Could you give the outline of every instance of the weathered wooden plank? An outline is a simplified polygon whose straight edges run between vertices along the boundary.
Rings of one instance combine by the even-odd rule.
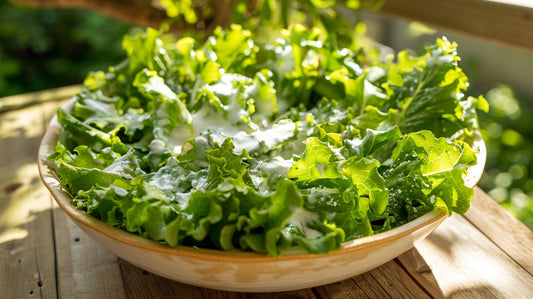
[[[277,291],[272,289],[273,293],[239,293],[238,295],[243,299],[247,298],[252,299],[294,299],[314,299],[318,297],[313,293],[312,289],[303,289],[305,290],[300,290],[281,292],[275,292]],[[218,297],[212,297],[215,298],[220,298]]]
[[[442,291],[439,286],[431,270],[426,262],[416,249],[417,248],[413,248],[398,257],[396,260],[409,274],[419,285],[422,288],[433,298],[444,298]]]
[[[120,265],[124,283],[125,291],[128,298],[202,298],[202,289],[175,282],[158,276],[141,269],[127,262],[121,260]]]
[[[315,288],[315,292],[322,298],[428,298],[430,297],[417,283],[397,262],[393,260],[375,269],[344,281]]]
[[[56,243],[57,264],[58,296],[64,298],[111,298],[115,299],[126,298],[119,263],[119,258],[102,247],[97,244],[78,228],[58,206],[54,203],[54,224]]]
[[[356,299],[363,298],[368,298],[364,290],[354,280],[350,278],[343,281],[322,286],[314,288],[315,292],[319,298],[352,298]]]
[[[377,282],[391,298],[431,298],[417,283],[396,261],[392,261],[377,268],[370,272],[372,276]]]
[[[372,298],[387,298],[391,297],[386,291],[384,287],[380,285],[378,281],[374,278],[373,274],[376,270],[371,271],[367,272],[352,278],[355,283],[360,287],[367,297]],[[395,262],[390,262],[385,265],[389,266]]]
[[[526,226],[501,207],[489,196],[479,188],[476,188],[474,199],[472,200],[471,207],[464,217],[469,221],[527,271],[533,277],[533,232]]]
[[[17,205],[20,209],[15,214],[23,217],[24,222],[16,226],[2,225],[0,234],[3,240],[0,244],[0,298],[23,298],[30,295],[36,295],[45,298],[55,297],[56,291],[55,268],[55,258],[50,210],[45,208],[51,204],[49,197],[37,190],[39,186],[34,183],[19,187],[16,192],[12,193],[11,200],[23,199],[28,206]],[[1,196],[0,201],[4,201],[7,197]],[[25,198],[23,194],[32,194]]]
[[[0,98],[0,112],[9,111],[19,109],[33,105],[46,102],[55,101],[60,101],[71,97],[81,90],[81,85],[74,85],[35,92],[16,95]]]
[[[0,298],[22,298],[32,296],[39,296],[45,298],[51,298],[56,296],[55,260],[51,212],[51,201],[44,186],[40,183],[36,161],[38,145],[45,128],[45,120],[48,116],[44,107],[36,106],[29,109],[0,114],[0,139],[2,158],[0,163]]]
[[[426,262],[441,290],[444,297],[483,298],[528,298],[533,292],[533,277],[481,232],[474,227],[462,215],[454,214],[425,239],[415,245],[420,255]],[[409,263],[406,267],[413,266]]]
[[[384,15],[419,21],[442,28],[447,29],[507,45],[529,50],[533,50],[533,5],[531,1],[507,0],[386,0],[379,13]]]

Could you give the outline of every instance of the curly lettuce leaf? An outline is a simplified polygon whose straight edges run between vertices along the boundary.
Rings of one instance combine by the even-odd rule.
[[[465,186],[463,178],[466,167],[474,165],[476,161],[474,153],[466,143],[451,143],[443,138],[436,138],[431,131],[422,131],[402,136],[392,154],[392,165],[383,174],[387,187],[391,191],[389,213],[397,217],[389,220],[395,222],[399,220],[403,223],[410,221],[423,214],[435,208],[443,209],[452,212],[465,213],[473,196],[473,189]]]
[[[76,207],[109,224],[171,246],[193,246],[226,250],[249,250],[277,256],[291,252],[327,253],[338,249],[344,241],[371,235],[399,226],[435,209],[464,214],[474,193],[462,181],[467,168],[477,162],[470,146],[477,123],[476,110],[487,108],[483,97],[465,97],[466,77],[459,67],[454,43],[441,38],[421,56],[411,56],[403,50],[393,59],[370,63],[363,49],[338,48],[334,37],[323,38],[319,30],[296,26],[282,31],[272,44],[258,42],[249,32],[238,26],[225,30],[219,29],[203,43],[188,37],[174,40],[152,28],[124,39],[123,45],[128,57],[124,62],[106,71],[93,72],[86,78],[84,90],[75,97],[72,111],[59,110],[57,116],[62,128],[56,150],[49,158],[55,161],[59,178],[71,194]]]

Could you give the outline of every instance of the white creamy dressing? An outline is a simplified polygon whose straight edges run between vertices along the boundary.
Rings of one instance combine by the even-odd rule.
[[[113,105],[102,102],[87,98],[83,100],[83,104],[90,108],[90,109],[98,112],[99,113],[106,115],[116,114],[115,109]],[[110,113],[111,110],[114,113]]]
[[[159,172],[155,174],[157,175],[152,176],[149,181],[151,185],[155,186],[156,187],[165,193],[167,196],[172,197],[173,193],[173,189],[174,190],[179,187],[179,180],[178,180],[171,175],[167,173],[161,173]]]
[[[452,55],[442,55],[442,49],[436,49],[431,52],[431,56],[427,58],[427,67],[431,67],[435,65],[449,64],[454,61],[454,56]]]
[[[250,176],[255,187],[258,188],[259,193],[264,196],[266,196],[268,195],[270,191],[266,188],[265,183],[265,179],[261,176],[256,173],[254,173],[250,172]]]
[[[355,74],[355,75],[360,76],[364,73],[364,71],[360,66],[360,65],[353,61],[353,60],[350,56],[350,52],[351,51],[346,48],[342,48],[342,49],[337,50],[338,55],[340,56],[344,56],[346,57],[343,62],[345,66],[352,70]]]
[[[337,158],[341,160],[345,159],[345,158],[342,154],[342,148],[333,148],[331,145],[330,147],[334,153]]]
[[[144,173],[140,168],[138,163],[136,159],[131,159],[128,153],[118,158],[111,164],[102,170],[104,172],[118,175],[128,180],[132,180],[139,175]]]
[[[303,234],[304,234],[306,238],[310,239],[314,239],[323,236],[323,234],[316,230],[309,227],[309,223],[319,222],[320,220],[319,215],[301,208],[296,209],[286,221],[286,225],[298,227]]]
[[[386,98],[387,96],[386,94],[382,92],[379,88],[374,85],[367,80],[364,80],[364,97],[367,98],[371,96],[375,96],[379,98]]]
[[[244,98],[248,97],[247,91],[249,90],[248,86],[252,85],[252,80],[245,76],[238,74],[228,73],[223,75],[216,84],[212,85],[206,85],[205,88],[210,91],[216,94],[220,98],[227,99],[226,103],[220,102],[222,109],[227,113],[227,118],[234,122],[241,119],[243,116],[247,118],[247,113],[239,103],[238,96],[239,95],[238,88],[235,84],[241,84],[241,82],[246,82],[243,87],[244,87]]]
[[[291,73],[295,66],[294,59],[293,60],[292,46],[288,45],[279,45],[281,46],[276,46],[274,50],[277,55],[278,55],[275,66],[276,66],[276,69],[279,74]],[[286,42],[282,40],[283,44]]]
[[[234,152],[239,155],[245,149],[249,152],[257,151],[261,143],[269,149],[274,147],[278,144],[294,136],[297,125],[290,120],[282,120],[275,124],[270,128],[263,130],[257,128],[250,133],[243,131],[217,113],[212,113],[205,116],[202,110],[193,115],[192,128],[192,135],[190,127],[181,126],[173,131],[169,140],[169,148],[173,149],[173,154],[185,153],[189,148],[183,147],[188,138],[197,138],[196,143],[196,147],[201,140],[198,139],[200,133],[210,131],[214,141],[222,144],[226,138],[231,137],[234,145]]]
[[[158,128],[154,129],[154,139],[150,145],[151,153],[162,153],[167,149],[171,149],[174,155],[187,153],[194,146],[186,141],[194,137],[194,145],[199,156],[203,155],[205,149],[209,149],[214,142],[223,143],[226,138],[231,138],[234,146],[234,154],[241,154],[243,150],[252,153],[263,148],[270,149],[291,138],[297,137],[298,141],[303,141],[307,131],[311,130],[311,126],[303,125],[286,119],[261,129],[253,122],[235,126],[247,112],[239,105],[234,85],[237,80],[250,80],[243,76],[232,74],[225,74],[216,84],[208,87],[220,97],[225,97],[224,103],[220,103],[227,114],[226,117],[210,105],[206,105],[192,115],[191,125],[181,125],[173,129],[170,136],[163,136],[163,131]],[[264,161],[259,161],[255,169],[250,169],[250,174],[254,183],[262,194],[273,192],[272,187],[267,184],[267,178],[275,179],[285,177],[294,163],[292,156],[294,148],[289,148],[290,153],[281,153],[290,158],[285,159],[280,156]],[[175,199],[182,207],[186,207],[190,198],[190,192],[184,193],[176,192],[180,187],[180,179],[168,172],[159,172],[150,178],[150,183],[161,190],[168,196]],[[298,209],[290,218],[288,224],[298,226],[302,232],[312,239],[323,234],[306,226],[309,221],[316,221],[318,215]],[[279,72],[290,72],[294,63],[290,46],[276,48],[277,53],[287,58],[280,66]],[[157,126],[165,125],[169,116],[165,105],[161,105],[156,112]],[[207,176],[200,174],[191,183],[191,187],[197,190],[205,189],[207,184]],[[157,90],[164,95],[173,99],[177,97],[169,90]],[[256,87],[253,83],[251,86],[245,85],[245,93],[252,93]],[[177,163],[176,158],[170,158],[168,165]],[[306,130],[299,136],[294,136],[301,130]],[[306,147],[302,144],[298,149],[303,151]],[[210,165],[198,165],[204,167]]]
[[[161,127],[163,127],[169,124],[170,124],[170,122],[168,112],[165,105],[164,104],[160,104],[156,111],[156,120],[155,125]]]
[[[331,197],[331,194],[339,193],[337,189],[323,188],[313,188],[309,191],[312,193],[308,196],[307,201],[312,204],[315,204],[321,202],[326,202],[327,205],[335,207],[337,206],[337,202]]]
[[[156,154],[160,154],[164,152],[166,148],[165,149],[166,144],[162,140],[158,139],[153,139],[155,140],[152,140],[149,147],[151,152]]]
[[[179,178],[177,178],[170,173],[167,173],[163,171],[158,171],[149,179],[149,183],[154,186],[161,190],[168,198],[174,198],[179,204],[182,209],[186,207],[189,201],[190,197],[190,192],[184,193],[174,191],[180,187],[181,181]],[[177,161],[175,157],[171,157],[168,161],[165,167],[169,168],[177,166]]]
[[[174,193],[174,197],[175,201],[179,204],[180,209],[182,209],[182,210],[186,208],[189,202],[191,195],[191,193],[189,192],[184,193],[180,192],[176,192]],[[190,217],[193,215],[189,216]]]
[[[248,152],[252,152],[258,150],[261,143],[265,145],[269,149],[274,147],[278,144],[292,137],[297,126],[290,120],[281,120],[269,129],[263,130],[258,130],[249,134],[241,131],[234,135],[232,139],[235,147],[234,152],[241,153],[245,148]]]
[[[240,131],[231,121],[225,118],[217,112],[211,110],[214,109],[210,107],[206,107],[193,114],[193,118],[191,126],[195,134],[199,134],[208,130],[209,130],[215,134],[224,134],[230,136],[234,135]]]
[[[289,170],[292,166],[294,164],[294,160],[290,159],[285,160],[278,155],[270,160],[262,161],[260,165],[261,174],[267,177],[272,176],[276,174],[280,174],[281,175],[286,176]]]
[[[192,188],[196,189],[197,190],[205,190],[208,185],[207,182],[207,175],[202,175],[192,180],[191,184]]]
[[[213,132],[213,137],[222,136],[215,141],[222,143],[225,138],[223,137],[229,137],[233,136],[239,132],[239,128],[235,127],[231,122],[215,111],[211,111],[212,107],[206,107],[197,112],[192,115],[192,121],[191,126],[185,125],[179,126],[173,129],[168,140],[168,148],[172,150],[173,154],[179,154],[185,151],[182,147],[186,142],[187,139],[199,137],[201,133],[209,131]]]
[[[136,110],[131,108],[129,109],[128,109],[126,113],[123,114],[123,116],[126,121],[126,123],[132,123],[139,124],[145,120],[150,118],[150,115],[146,114],[143,113],[139,114],[138,110]]]
[[[208,149],[210,146],[210,141],[209,141],[207,136],[203,135],[201,135],[195,138],[195,145],[199,150],[199,158],[203,158],[204,156],[204,150]]]
[[[209,90],[215,93],[220,96],[234,99],[236,95],[235,90],[234,82],[246,81],[250,82],[250,79],[247,77],[239,74],[231,73],[224,73],[221,77],[215,84],[211,85],[204,86]],[[232,102],[234,101],[229,101]]]
[[[150,93],[151,91],[158,93],[162,95],[166,98],[175,100],[179,100],[174,92],[170,87],[166,85],[163,78],[162,78],[158,76],[151,76],[149,79],[149,84],[146,84],[146,92]],[[151,87],[156,87],[154,88]]]
[[[115,185],[110,185],[110,186],[118,196],[125,196],[129,193],[128,192],[126,189],[119,187]]]
[[[267,181],[269,178],[275,181],[283,177],[286,177],[289,170],[292,166],[294,164],[294,160],[290,159],[285,160],[281,156],[277,156],[269,160],[259,161],[256,166],[250,168],[250,175],[254,184],[258,189],[259,193],[266,196],[274,192],[275,185],[270,185]]]

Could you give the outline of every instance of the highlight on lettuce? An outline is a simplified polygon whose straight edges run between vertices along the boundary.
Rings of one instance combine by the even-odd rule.
[[[333,40],[321,38],[319,30],[295,26],[283,31],[272,43],[256,43],[249,32],[235,25],[226,31],[219,29],[202,44],[188,37],[175,40],[152,29],[124,38],[123,45],[129,58],[109,70],[91,73],[84,82],[85,88],[75,97],[72,111],[58,110],[57,115],[62,128],[55,152],[49,157],[61,181],[71,194],[74,206],[111,225],[172,246],[192,246],[225,250],[248,250],[275,256],[297,250],[312,253],[326,253],[338,249],[343,242],[389,230],[434,210],[465,213],[474,192],[462,182],[466,169],[477,162],[470,145],[477,126],[476,109],[486,109],[485,99],[464,96],[468,80],[457,64],[456,44],[440,38],[422,56],[409,56],[406,51],[373,65],[366,63],[364,49],[337,48]]]

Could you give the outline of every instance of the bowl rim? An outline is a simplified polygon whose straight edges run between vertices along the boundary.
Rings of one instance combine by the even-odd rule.
[[[57,120],[57,116],[54,114],[41,141],[38,152],[38,167],[40,178],[59,206],[73,221],[123,244],[141,249],[153,251],[168,255],[183,256],[205,260],[220,261],[235,263],[252,263],[262,262],[269,263],[273,261],[315,259],[326,256],[335,256],[356,253],[375,246],[397,240],[413,233],[422,228],[438,221],[442,221],[449,216],[448,211],[435,209],[405,224],[387,231],[343,242],[338,250],[324,254],[300,253],[287,253],[274,257],[267,254],[248,251],[227,251],[216,249],[200,248],[181,245],[176,247],[172,247],[119,228],[114,227],[74,207],[71,203],[72,197],[49,165],[47,158],[56,142],[61,128]],[[481,178],[486,160],[486,148],[480,133],[476,131],[474,143],[477,149],[476,155],[478,159],[478,163],[470,168],[464,184],[473,188]],[[62,107],[67,108],[74,103],[72,99]]]

